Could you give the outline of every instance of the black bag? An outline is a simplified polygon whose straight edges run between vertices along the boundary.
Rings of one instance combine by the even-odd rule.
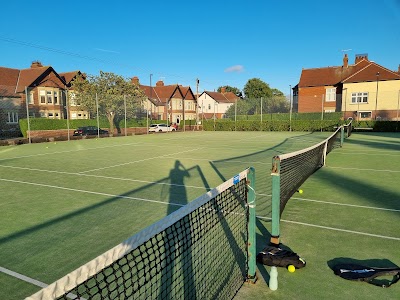
[[[389,287],[400,279],[400,267],[390,268],[378,268],[365,266],[357,264],[338,264],[332,267],[334,274],[348,280],[361,281],[382,287]],[[381,276],[393,276],[393,279],[390,281],[377,279]]]
[[[285,267],[292,265],[297,269],[302,268],[306,265],[305,261],[295,253],[289,250],[285,250],[279,247],[275,246],[266,246],[261,252],[257,254],[257,261],[262,264],[270,266]]]

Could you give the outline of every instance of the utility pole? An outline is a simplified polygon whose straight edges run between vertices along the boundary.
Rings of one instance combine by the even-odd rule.
[[[196,82],[196,104],[195,102],[196,106],[196,125],[197,131],[199,130],[198,126],[199,124],[198,107],[198,97],[199,99],[198,90],[199,84],[199,80],[197,77]]]

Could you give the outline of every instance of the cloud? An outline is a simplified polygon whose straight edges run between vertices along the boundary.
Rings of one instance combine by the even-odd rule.
[[[229,67],[224,70],[224,72],[229,73],[240,73],[244,71],[244,67],[241,65],[235,65],[230,67]]]
[[[114,53],[119,54],[121,53],[116,51],[110,50],[99,48],[95,48],[95,50],[103,52]]]

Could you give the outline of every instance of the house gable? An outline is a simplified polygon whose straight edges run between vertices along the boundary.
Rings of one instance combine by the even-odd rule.
[[[400,74],[387,69],[373,62],[356,72],[343,80],[342,83],[368,82],[375,81],[400,80]]]

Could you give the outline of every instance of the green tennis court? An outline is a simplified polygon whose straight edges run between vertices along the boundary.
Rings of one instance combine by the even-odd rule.
[[[291,152],[311,146],[326,138],[331,133],[221,132],[187,132],[100,139],[87,139],[76,141],[25,145],[0,148],[0,186],[1,194],[0,243],[1,247],[0,266],[0,299],[21,299],[39,290],[40,283],[49,284],[118,244],[122,241],[171,213],[250,166],[256,169],[257,235],[257,249],[261,250],[269,240],[271,200],[271,159],[275,155]],[[269,267],[258,265],[258,282],[253,285],[245,284],[237,295],[237,299],[258,299],[262,297],[276,299],[336,299],[343,294],[345,298],[376,297],[394,298],[399,292],[399,286],[395,285],[389,289],[382,289],[362,283],[347,282],[335,276],[328,266],[328,261],[343,257],[392,263],[399,265],[400,236],[397,224],[400,216],[400,134],[356,133],[346,140],[343,148],[336,149],[328,155],[327,166],[315,173],[303,186],[304,194],[293,197],[288,203],[282,216],[281,229],[282,242],[307,260],[307,267],[292,273],[279,268],[279,289],[273,292],[267,286]],[[4,273],[4,269],[19,273],[12,276]],[[28,283],[20,275],[40,282]]]

